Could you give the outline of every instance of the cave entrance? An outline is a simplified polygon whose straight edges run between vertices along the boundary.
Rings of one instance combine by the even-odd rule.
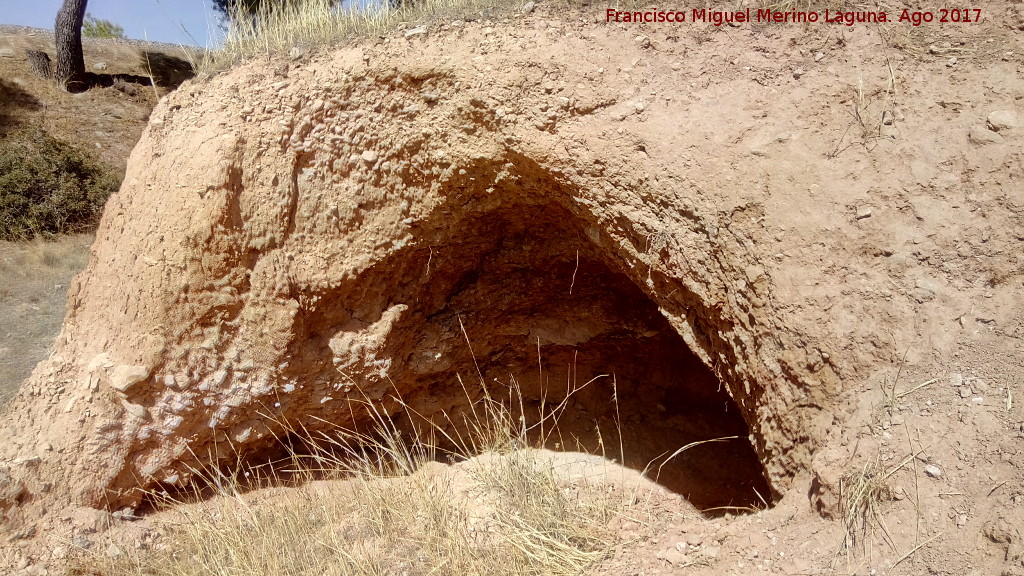
[[[279,417],[311,432],[373,428],[373,420],[351,409],[367,400],[402,427],[417,426],[411,415],[448,427],[482,398],[485,387],[495,399],[511,398],[509,409],[531,427],[564,400],[555,426],[534,427],[534,445],[554,450],[583,451],[620,462],[679,494],[710,516],[771,505],[774,494],[750,439],[750,427],[722,381],[692,352],[647,292],[650,270],[632,269],[582,210],[542,194],[531,196],[498,189],[485,195],[459,197],[416,225],[412,241],[352,279],[297,294],[296,338],[281,373],[291,388],[276,398]],[[269,435],[263,447],[252,445],[245,459],[256,463],[290,461]],[[683,446],[704,442],[680,453]],[[519,188],[540,188],[544,182]]]
[[[410,307],[394,327],[394,333],[417,335],[392,354],[394,381],[420,381],[420,389],[404,397],[418,414],[455,414],[468,409],[466,396],[455,375],[470,383],[479,379],[496,398],[506,394],[501,387],[514,387],[527,425],[536,423],[544,410],[568,398],[554,430],[548,426],[544,448],[598,454],[641,472],[711,514],[770,505],[772,493],[762,465],[749,440],[750,428],[724,385],[690,349],[647,294],[622,269],[626,266],[590,235],[579,217],[559,204],[504,203],[495,209],[467,211],[445,230],[438,230],[428,249],[411,250],[398,266],[386,266],[392,284],[402,286],[405,294],[389,298],[381,309],[400,301]],[[685,445],[721,438],[732,439],[700,444],[664,461]]]

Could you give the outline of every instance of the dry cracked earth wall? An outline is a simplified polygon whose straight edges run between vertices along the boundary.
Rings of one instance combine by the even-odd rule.
[[[89,266],[72,287],[68,317],[51,359],[41,364],[10,406],[9,438],[0,449],[8,468],[7,504],[57,499],[93,506],[135,505],[142,489],[186,484],[197,457],[269,454],[286,424],[314,429],[366,421],[353,406],[370,399],[398,417],[407,412],[394,397],[427,417],[464,409],[458,378],[497,387],[517,379],[530,403],[553,389],[599,377],[597,393],[581,396],[579,422],[606,416],[609,373],[620,398],[637,397],[632,418],[654,426],[677,410],[732,401],[742,419],[724,426],[747,434],[773,495],[784,490],[847,410],[837,405],[846,381],[863,381],[892,365],[898,342],[910,341],[922,325],[989,291],[1004,305],[1020,293],[1019,280],[993,285],[986,279],[1015,270],[1012,252],[1001,249],[1021,240],[1020,139],[946,153],[942,143],[964,141],[970,124],[985,123],[982,109],[951,119],[901,103],[899,123],[880,139],[841,148],[850,123],[851,76],[883,87],[888,75],[884,58],[847,62],[840,52],[801,79],[782,69],[767,74],[770,52],[731,48],[721,35],[691,46],[665,33],[637,41],[628,27],[541,22],[505,30],[472,25],[427,38],[394,38],[288,66],[253,62],[204,83],[190,83],[161,102],[131,159],[124,185],[106,207]],[[983,220],[970,216],[971,235],[958,239],[957,204],[994,197]],[[898,63],[907,101],[928,99],[914,90],[913,77],[941,64]],[[951,286],[942,272],[951,262],[978,274]],[[866,46],[879,41],[863,28],[845,41]],[[777,48],[788,29],[780,28],[764,42]],[[913,246],[923,243],[932,259],[914,260]],[[968,70],[959,90],[981,81]],[[687,394],[665,407],[675,385]],[[715,395],[720,382],[732,400]],[[809,107],[811,94],[827,106]]]

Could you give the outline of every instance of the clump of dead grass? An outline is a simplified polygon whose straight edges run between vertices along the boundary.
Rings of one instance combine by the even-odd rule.
[[[845,529],[843,547],[848,553],[858,547],[863,547],[867,538],[875,533],[876,528],[880,528],[888,540],[888,532],[882,515],[879,510],[879,505],[882,501],[892,499],[887,480],[895,470],[887,472],[881,468],[880,459],[877,457],[864,464],[861,468],[849,472],[842,477],[840,483],[840,506],[843,524]]]
[[[300,0],[293,2],[262,2],[255,14],[239,9],[233,10],[224,43],[219,49],[210,52],[198,65],[201,73],[208,74],[217,72],[253,58],[263,56],[269,57],[287,55],[294,49],[311,50],[332,46],[348,39],[376,36],[404,25],[410,26],[442,17],[462,17],[509,10],[521,3],[505,0],[419,0],[392,5],[386,2],[372,2],[360,7],[352,4],[345,8],[332,0]]]
[[[224,43],[220,48],[208,52],[196,67],[200,74],[209,75],[258,57],[279,57],[289,55],[294,49],[315,50],[333,46],[350,39],[376,37],[401,28],[411,29],[416,26],[441,19],[495,19],[521,17],[525,0],[416,0],[398,1],[380,0],[364,3],[340,3],[333,0],[296,0],[288,2],[261,2],[255,14],[239,8],[232,10]],[[549,4],[556,13],[566,17],[577,12],[592,17],[603,17],[605,9],[630,10],[650,9],[652,5],[641,0],[623,0],[594,4],[579,0],[561,0]],[[847,10],[853,8],[866,9],[869,5],[845,0],[760,0],[752,8],[766,8],[775,11]],[[665,6],[674,10],[706,7],[706,3],[695,0],[684,0]]]
[[[443,416],[443,424],[421,419],[397,395],[388,399],[403,406],[402,427],[379,404],[365,399],[358,404],[369,413],[374,424],[366,431],[339,430],[316,433],[293,430],[289,437],[292,452],[284,469],[251,468],[243,474],[225,473],[214,467],[194,471],[219,493],[217,497],[190,503],[163,495],[165,505],[173,505],[180,519],[166,526],[154,549],[113,559],[98,555],[77,563],[73,573],[112,576],[205,576],[211,574],[243,574],[368,576],[384,574],[433,575],[498,574],[569,576],[581,573],[606,556],[615,541],[608,521],[641,501],[627,490],[610,490],[602,481],[566,481],[546,452],[530,449],[530,438],[540,423],[528,424],[515,412],[516,389],[509,390],[509,398],[497,399],[484,389],[483,399],[473,402],[467,414]],[[297,489],[245,492],[246,484],[273,484],[274,476],[282,472],[306,481]],[[436,462],[444,458],[465,463],[453,468]]]
[[[890,565],[889,570],[895,570],[896,566],[913,557],[918,551],[939,538],[943,532],[937,533],[926,539],[922,538],[921,521],[922,517],[918,462],[926,452],[919,439],[914,441],[909,425],[903,423],[909,450],[895,466],[887,466],[882,463],[882,453],[880,448],[858,468],[848,470],[840,479],[840,512],[843,525],[843,541],[833,561],[837,560],[840,554],[845,554],[848,569],[855,566],[854,558],[871,558],[874,542],[881,541],[895,553],[900,551],[885,521],[884,503],[894,500],[894,493],[889,481],[902,470],[908,470],[914,484],[913,494],[909,495],[915,509],[916,521],[914,543]],[[885,380],[880,384],[885,401],[873,418],[872,428],[876,428],[883,412],[890,417],[901,410],[901,404],[904,398],[929,386],[938,380],[933,378],[903,390],[896,389],[910,348],[904,353],[892,382]],[[858,573],[854,568],[850,573]]]

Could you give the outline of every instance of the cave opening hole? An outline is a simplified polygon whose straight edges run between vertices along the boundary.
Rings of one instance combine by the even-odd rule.
[[[496,422],[512,429],[497,432],[537,449],[594,454],[637,471],[683,497],[708,516],[764,509],[773,505],[773,490],[750,439],[751,428],[724,384],[687,345],[649,293],[648,271],[632,269],[586,215],[566,202],[528,200],[512,195],[496,202],[493,195],[442,207],[418,227],[416,240],[361,274],[356,285],[307,295],[310,306],[302,312],[299,343],[290,353],[302,371],[290,375],[319,399],[355,382],[359,392],[333,412],[288,415],[297,428],[282,434],[288,442],[256,447],[240,459],[281,472],[297,460],[321,454],[389,459],[372,446],[389,435],[388,426],[410,439],[436,443],[438,461],[473,457],[466,448],[492,448],[486,440],[468,438]],[[332,343],[352,327],[369,329],[396,311],[389,338],[374,354],[387,360],[387,374],[341,375]],[[325,438],[344,430],[356,441],[342,448]],[[489,403],[496,419],[476,413]]]
[[[455,226],[457,237],[440,230],[430,243],[430,254],[413,251],[387,267],[404,290],[381,307],[402,301],[410,306],[393,328],[396,333],[416,335],[394,353],[393,374],[411,384],[395,414],[400,419],[403,412],[449,424],[449,434],[466,434],[473,425],[458,425],[476,418],[480,403],[501,402],[508,422],[525,432],[532,447],[596,454],[638,471],[684,498],[708,515],[762,509],[772,504],[772,489],[750,440],[750,427],[724,385],[690,348],[610,247],[575,213],[558,203],[507,202],[476,211],[470,202]]]

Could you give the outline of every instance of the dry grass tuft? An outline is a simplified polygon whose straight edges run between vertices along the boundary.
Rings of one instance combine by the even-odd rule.
[[[881,467],[879,458],[867,462],[861,469],[845,474],[840,482],[840,505],[845,532],[844,534],[843,549],[849,552],[859,547],[863,548],[867,539],[873,534],[876,527],[880,527],[887,536],[884,520],[878,509],[879,502],[890,499],[891,493],[886,481],[893,472],[886,473]]]
[[[164,497],[181,519],[166,526],[154,549],[113,559],[98,555],[77,562],[72,573],[111,576],[195,576],[241,574],[369,576],[387,574],[429,575],[499,574],[567,576],[580,574],[607,555],[615,541],[608,522],[618,514],[643,512],[635,487],[609,485],[600,473],[583,478],[560,471],[559,457],[527,447],[532,428],[514,414],[514,403],[498,401],[485,391],[484,399],[473,404],[461,433],[446,432],[457,418],[445,416],[445,425],[420,420],[421,426],[403,430],[377,405],[367,400],[361,403],[375,421],[370,432],[337,431],[310,435],[298,429],[290,437],[305,437],[284,470],[251,469],[245,476],[259,476],[258,485],[282,472],[307,480],[300,488],[245,492],[237,475],[227,475],[213,468],[195,471],[219,492],[215,498],[189,503]],[[462,463],[451,468],[435,462],[443,454]],[[415,416],[406,405],[402,421]]]
[[[305,50],[315,50],[336,45],[346,40],[379,36],[400,28],[407,28],[441,19],[496,19],[520,17],[525,0],[413,0],[391,4],[386,0],[373,2],[363,8],[341,8],[333,0],[297,0],[289,2],[263,2],[256,14],[249,14],[242,10],[234,10],[223,47],[208,53],[195,67],[203,75],[213,74],[258,57],[278,57],[287,55],[296,47]],[[752,7],[783,11],[871,9],[873,5],[842,0],[760,0]],[[577,11],[588,17],[600,17],[608,7],[623,10],[651,9],[652,5],[638,0],[623,0],[593,4],[580,0],[562,0],[548,6],[567,16]],[[683,0],[666,7],[674,9],[704,8],[706,3],[693,0]],[[729,10],[727,5],[715,9]]]
[[[341,8],[331,0],[301,0],[293,2],[263,2],[255,15],[234,9],[224,44],[220,49],[211,52],[197,65],[201,74],[215,73],[260,56],[269,57],[286,55],[294,48],[313,50],[332,46],[349,39],[377,36],[401,26],[409,26],[443,17],[462,17],[486,14],[510,13],[522,3],[505,0],[418,0],[390,8],[379,3],[363,8]]]

